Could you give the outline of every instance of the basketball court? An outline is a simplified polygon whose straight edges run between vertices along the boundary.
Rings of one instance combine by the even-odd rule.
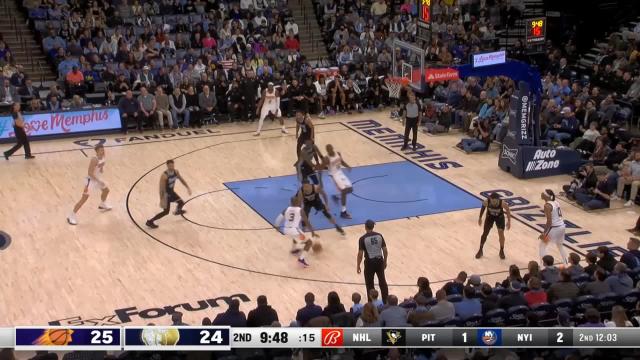
[[[435,291],[462,269],[491,283],[504,279],[510,263],[525,269],[527,261],[538,258],[538,237],[544,221],[539,193],[547,187],[558,191],[569,179],[568,175],[529,180],[519,180],[497,168],[498,152],[467,155],[454,149],[461,136],[457,133],[434,137],[420,133],[418,151],[401,152],[403,125],[389,119],[387,111],[315,119],[317,145],[323,150],[331,142],[353,168],[348,175],[355,185],[347,203],[353,220],[339,219],[340,204],[330,201],[330,210],[345,227],[346,236],[339,235],[318,212],[311,215],[325,250],[309,256],[310,268],[301,268],[289,253],[291,242],[272,227],[276,215],[284,209],[297,188],[294,168],[296,143],[294,120],[286,120],[290,135],[282,135],[276,123],[268,122],[262,136],[254,137],[255,124],[232,124],[200,129],[157,133],[99,136],[34,142],[32,146],[36,159],[28,162],[17,156],[0,165],[1,230],[12,238],[11,245],[0,251],[0,270],[5,281],[0,282],[0,326],[47,324],[169,324],[171,311],[181,310],[187,323],[195,324],[226,309],[225,301],[234,296],[242,301],[245,314],[254,307],[257,296],[265,293],[285,326],[294,318],[306,292],[315,292],[318,304],[326,304],[326,293],[336,289],[347,308],[353,291],[364,293],[363,277],[356,273],[357,241],[364,231],[363,222],[370,217],[377,222],[376,230],[385,236],[390,256],[387,270],[390,292],[404,298],[415,294],[417,277],[428,276]],[[568,223],[566,246],[581,255],[600,245],[624,247],[638,213],[628,208],[589,213],[563,203],[563,213]],[[497,233],[492,231],[481,260],[474,259],[482,229],[477,223],[480,201],[496,190],[511,204],[514,217],[511,230],[507,232],[506,260],[499,260]],[[65,219],[82,192],[89,159],[97,143],[105,144],[107,160],[104,177],[110,188],[111,212],[98,211],[99,194],[94,193],[78,215],[78,226],[69,226]],[[187,201],[184,216],[170,215],[158,221],[159,229],[147,229],[145,221],[159,211],[158,184],[166,159],[175,159],[175,165],[194,191],[191,197],[180,184],[176,190]],[[337,192],[326,175],[323,182],[329,195]]]

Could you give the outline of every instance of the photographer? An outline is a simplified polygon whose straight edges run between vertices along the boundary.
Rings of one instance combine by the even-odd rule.
[[[615,192],[617,184],[616,183],[616,177],[612,175],[603,174],[597,175],[598,182],[595,188],[586,190],[588,192],[579,192],[575,193],[575,198],[578,204],[582,205],[585,210],[591,210],[609,208],[610,206],[611,195]]]
[[[483,120],[481,121],[475,122],[472,124],[473,130],[473,138],[467,139],[463,139],[456,146],[462,149],[467,153],[483,151],[488,151],[491,140],[490,137],[490,130],[488,120]]]
[[[564,185],[563,189],[567,197],[572,200],[576,200],[576,194],[579,193],[588,194],[593,191],[597,184],[598,180],[593,167],[593,163],[588,163],[581,167],[576,175],[575,179],[568,185]]]

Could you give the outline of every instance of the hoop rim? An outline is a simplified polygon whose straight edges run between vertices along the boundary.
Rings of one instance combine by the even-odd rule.
[[[397,76],[393,76],[386,79],[392,82],[398,83],[405,86],[410,84],[411,82],[409,78],[407,77]]]

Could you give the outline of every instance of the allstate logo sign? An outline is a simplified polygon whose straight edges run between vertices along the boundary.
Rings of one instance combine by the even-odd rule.
[[[501,158],[507,159],[513,163],[515,166],[518,152],[518,149],[511,149],[505,145],[503,145],[502,153],[501,154]]]

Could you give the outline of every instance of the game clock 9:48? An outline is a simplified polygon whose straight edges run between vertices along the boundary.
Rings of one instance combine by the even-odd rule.
[[[260,333],[260,342],[264,344],[269,344],[273,343],[278,344],[287,344],[289,340],[288,332],[284,331],[278,331],[270,333],[265,331],[264,331]]]

